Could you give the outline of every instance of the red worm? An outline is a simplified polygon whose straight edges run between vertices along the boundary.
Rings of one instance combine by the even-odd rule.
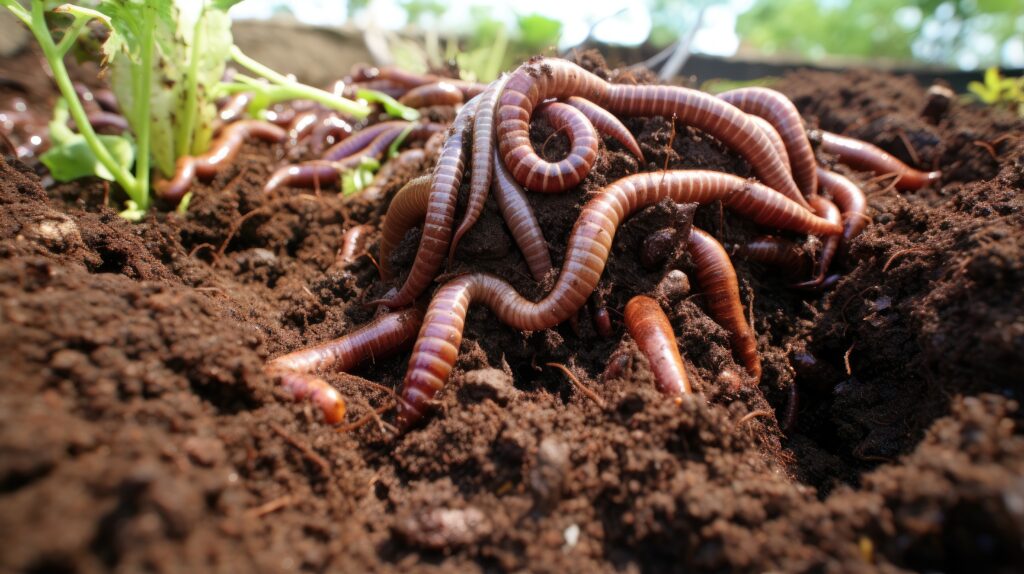
[[[389,281],[393,276],[390,261],[391,254],[396,246],[401,242],[408,230],[422,223],[426,215],[431,192],[431,176],[422,176],[410,181],[398,191],[390,203],[381,228],[381,239],[379,249],[379,262],[382,278]]]
[[[329,161],[335,161],[349,156],[369,145],[382,134],[396,129],[400,131],[410,124],[406,121],[389,121],[376,124],[360,130],[329,148],[322,154],[321,159]]]
[[[353,128],[348,122],[334,115],[330,115],[318,122],[314,128],[311,136],[313,153],[318,154],[322,154],[324,145],[332,145],[348,137],[352,134]]]
[[[263,189],[264,193],[271,193],[282,187],[291,187],[312,188],[317,186],[332,187],[339,185],[341,170],[337,162],[332,162],[321,160],[313,160],[294,165],[285,166],[275,171],[266,182]]]
[[[267,363],[267,370],[271,375],[279,376],[284,387],[299,401],[310,396],[317,404],[330,424],[341,422],[345,412],[345,404],[339,393],[325,381],[310,374],[316,371],[334,370],[344,372],[363,362],[389,356],[412,341],[422,322],[423,314],[419,308],[411,308],[402,311],[386,314],[342,337],[311,347],[280,356]]]
[[[480,273],[467,275],[451,280],[436,291],[428,309],[407,370],[399,403],[398,424],[406,429],[422,417],[432,398],[448,378],[458,353],[467,311],[471,303],[479,302],[489,307],[500,321],[518,330],[536,331],[552,327],[575,316],[594,290],[603,271],[619,224],[638,209],[652,205],[666,198],[679,203],[694,202],[704,204],[718,200],[759,224],[808,233],[841,233],[841,226],[819,218],[792,201],[764,185],[719,172],[688,170],[636,174],[617,181],[593,196],[584,207],[572,231],[559,277],[548,295],[538,302],[529,301],[518,294],[512,286],[500,278]],[[754,338],[740,330],[743,316],[734,272],[723,249],[718,245],[716,251],[695,233],[691,235],[692,253],[697,265],[709,267],[698,270],[715,317],[734,334],[734,345],[755,378],[760,374],[756,353],[746,342]],[[725,296],[730,286],[736,289],[735,302]]]
[[[896,183],[896,187],[901,190],[909,190],[918,189],[941,178],[941,171],[925,172],[912,168],[875,145],[859,140],[820,130],[821,144],[821,150],[838,157],[839,161],[856,169],[873,171],[877,174],[894,174],[900,176]]]
[[[336,264],[343,266],[350,264],[363,252],[369,235],[374,231],[374,227],[364,224],[351,227],[347,230],[343,236],[341,245],[335,259]]]
[[[823,168],[818,168],[818,177],[824,189],[831,193],[834,202],[841,211],[844,224],[843,239],[842,243],[845,249],[849,247],[849,243],[860,234],[870,221],[867,212],[867,200],[862,190],[855,184],[847,178],[837,173],[829,171]]]
[[[452,83],[445,81],[422,85],[412,89],[399,98],[399,102],[413,108],[419,108],[431,106],[451,106],[462,104],[464,100],[463,93]]]
[[[581,111],[599,132],[616,140],[642,162],[645,159],[638,143],[632,134],[618,118],[603,108],[586,99],[576,96],[566,98],[565,103]]]
[[[695,90],[671,86],[612,85],[574,64],[558,59],[544,59],[523,65],[512,75],[501,98],[498,113],[498,133],[502,154],[510,170],[519,182],[529,189],[533,189],[526,180],[527,175],[555,170],[563,176],[564,189],[577,185],[593,166],[586,163],[586,157],[572,154],[557,164],[549,164],[539,157],[530,145],[529,124],[534,109],[546,99],[581,95],[615,114],[635,116],[655,116],[674,117],[715,137],[744,156],[763,182],[805,208],[810,209],[790,175],[788,165],[782,162],[768,138],[760,131],[747,114],[718,98]],[[563,171],[557,171],[555,165],[572,167]],[[546,179],[545,184],[554,185],[553,181]]]
[[[288,126],[288,132],[290,141],[294,143],[311,134],[320,120],[322,111],[311,110],[298,114]]]
[[[674,396],[693,393],[670,321],[658,303],[650,298],[642,295],[633,297],[625,306],[625,322],[627,329],[643,354],[647,357],[659,391],[665,395]]]
[[[600,337],[609,338],[613,336],[614,332],[610,313],[607,307],[602,304],[597,306],[594,312],[593,319],[594,327]]]
[[[733,254],[743,259],[777,267],[785,270],[797,277],[806,276],[810,269],[810,260],[802,249],[792,241],[772,236],[761,236],[744,244],[738,245],[733,249]]]
[[[255,120],[246,120],[233,123],[225,127],[206,153],[198,156],[182,156],[177,160],[175,176],[171,179],[158,182],[155,187],[158,196],[169,202],[177,202],[182,198],[191,186],[194,176],[204,179],[212,178],[218,170],[234,161],[243,143],[248,137],[253,136],[265,141],[276,143],[284,141],[287,136],[285,130],[272,124]]]
[[[352,72],[352,81],[358,83],[362,88],[370,80],[383,80],[407,88],[414,88],[443,81],[451,84],[461,91],[466,99],[477,96],[485,90],[487,84],[482,84],[428,74],[419,74],[403,70],[395,67],[388,66],[383,68],[361,67]]]
[[[549,249],[538,221],[532,207],[526,198],[525,192],[508,172],[501,159],[498,151],[495,147],[492,151],[496,167],[492,185],[497,205],[535,280],[542,281],[552,267]]]
[[[811,280],[793,285],[802,288],[820,286],[825,279],[827,271],[842,239],[842,235],[831,235],[824,238],[821,253],[819,257],[816,274]],[[842,217],[839,210],[834,203],[819,195],[815,195],[808,198],[812,206],[821,217],[839,225],[843,224]]]
[[[755,336],[745,317],[745,310],[740,299],[737,276],[727,253],[720,243],[707,233],[694,227],[691,232],[687,248],[693,262],[697,281],[701,287],[712,318],[729,332],[733,352],[739,357],[745,368],[755,381],[759,381],[761,376],[761,361],[757,352]]]
[[[493,81],[480,97],[473,122],[470,186],[466,210],[462,221],[453,236],[449,250],[449,262],[453,259],[457,247],[463,236],[477,221],[485,203],[493,172],[494,125],[493,120],[497,101],[508,77]]]
[[[816,159],[805,129],[803,121],[795,105],[785,96],[777,91],[761,87],[748,87],[727,91],[717,96],[749,114],[763,118],[773,126],[784,144],[795,182],[805,197],[815,194],[817,189]]]
[[[430,196],[421,239],[413,265],[404,283],[397,293],[381,302],[392,308],[405,306],[413,302],[431,283],[439,270],[447,254],[452,232],[457,197],[463,178],[466,156],[463,144],[466,130],[470,125],[478,101],[475,97],[461,109],[451,127],[432,175]]]
[[[122,116],[116,113],[99,110],[88,114],[87,119],[91,126],[97,130],[110,130],[119,133],[126,131],[129,126],[128,121]]]
[[[218,114],[220,121],[224,123],[230,123],[238,120],[244,117],[249,104],[253,97],[251,93],[239,93],[231,96],[221,105]]]
[[[750,115],[750,119],[755,123],[770,140],[781,160],[789,167],[791,172],[791,164],[788,152],[782,139],[775,127],[765,119],[755,115]]]

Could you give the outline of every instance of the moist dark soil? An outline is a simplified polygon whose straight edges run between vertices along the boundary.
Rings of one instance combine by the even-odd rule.
[[[186,216],[157,211],[140,224],[127,223],[107,204],[99,181],[42,188],[39,168],[5,157],[0,169],[0,533],[0,569],[35,572],[154,571],[852,571],[1018,571],[1024,562],[1024,446],[1020,408],[1024,371],[1024,123],[1005,112],[956,102],[941,117],[923,118],[926,93],[910,79],[854,70],[846,74],[794,73],[777,85],[796,102],[810,125],[872,141],[910,164],[944,170],[940,186],[900,194],[883,179],[835,166],[867,190],[872,222],[837,265],[843,277],[824,291],[798,291],[782,271],[736,261],[744,301],[751,307],[765,371],[759,386],[740,385],[727,333],[706,315],[700,291],[657,295],[670,316],[699,394],[677,405],[658,394],[645,361],[621,326],[621,311],[631,295],[653,292],[669,267],[693,271],[684,255],[649,270],[637,256],[646,234],[676,217],[668,205],[649,208],[622,226],[598,293],[614,316],[615,336],[600,338],[586,309],[578,324],[526,335],[504,327],[484,308],[472,309],[457,368],[425,425],[401,436],[374,422],[347,432],[326,424],[310,404],[292,402],[261,369],[268,358],[344,334],[374,316],[366,302],[387,292],[368,256],[341,262],[336,255],[347,228],[379,224],[390,195],[429,163],[393,173],[378,200],[291,189],[268,197],[260,185],[287,153],[281,146],[247,145],[237,163],[197,189]],[[558,266],[570,229],[588,193],[637,170],[704,168],[751,175],[744,161],[708,136],[661,118],[629,120],[647,158],[644,166],[610,139],[581,188],[561,195],[530,194]],[[491,201],[477,226],[464,238],[451,273],[481,268],[504,276],[529,297],[541,295]],[[349,400],[351,422],[392,399],[363,380],[393,387],[401,383],[406,354],[327,377]],[[730,246],[756,235],[756,227],[714,205],[699,208],[694,222]],[[564,138],[538,123],[533,143],[553,158],[566,149]],[[615,82],[650,81],[649,76],[618,74],[589,53],[583,63]],[[419,237],[413,230],[391,260],[396,269],[408,269]],[[563,363],[603,401],[604,407],[580,392],[549,362]],[[31,81],[33,101],[53,101],[49,88]],[[627,356],[620,373],[604,376],[610,356]],[[367,246],[376,255],[377,232]]]

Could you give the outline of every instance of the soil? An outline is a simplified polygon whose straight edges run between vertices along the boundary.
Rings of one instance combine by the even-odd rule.
[[[654,291],[666,268],[644,269],[636,256],[644,238],[675,215],[665,206],[651,207],[622,226],[598,292],[615,317],[615,337],[600,338],[585,315],[578,324],[527,335],[502,327],[486,309],[473,308],[456,370],[425,426],[399,437],[373,422],[349,433],[325,424],[310,404],[292,402],[261,369],[266,358],[344,334],[374,315],[363,303],[386,292],[369,258],[335,259],[346,228],[380,221],[389,195],[428,164],[398,171],[384,185],[385,201],[295,190],[267,197],[259,187],[286,152],[280,147],[248,144],[236,165],[197,189],[186,216],[157,211],[139,225],[125,222],[105,203],[103,186],[91,180],[43,189],[37,168],[5,157],[0,169],[0,370],[5,376],[0,402],[0,569],[34,572],[159,571],[771,571],[1017,571],[1024,562],[1024,441],[1020,408],[1024,365],[1024,122],[1002,111],[958,103],[934,122],[922,117],[926,92],[909,78],[855,70],[845,74],[796,72],[779,83],[812,125],[868,140],[910,163],[944,170],[940,187],[900,194],[880,180],[836,166],[868,190],[872,222],[839,264],[843,277],[825,292],[795,291],[779,271],[737,260],[745,302],[752,306],[765,372],[759,387],[738,386],[727,334],[705,314],[699,292],[662,296],[699,395],[675,405],[655,392],[645,360],[623,331],[619,314],[630,296]],[[587,193],[638,169],[705,168],[751,175],[743,160],[706,135],[655,117],[628,121],[648,160],[643,167],[611,139],[580,189],[563,195],[530,195],[559,266],[569,230]],[[490,200],[480,221],[461,244],[452,272],[480,268],[501,274],[529,297],[541,295]],[[328,378],[349,400],[352,421],[391,399],[362,380],[399,385],[405,354]],[[753,225],[715,206],[699,208],[694,223],[731,245],[757,233]],[[604,408],[580,393],[548,362],[564,363],[604,401]],[[567,142],[537,124],[534,145],[555,157]],[[408,269],[419,235],[415,230],[393,256],[395,269]],[[584,63],[614,81],[650,81],[606,70],[598,56],[584,54]],[[618,376],[602,375],[616,352],[632,358]],[[26,69],[23,60],[10,60],[2,71]],[[34,102],[52,100],[51,92],[33,92]],[[690,272],[686,257],[668,262]]]

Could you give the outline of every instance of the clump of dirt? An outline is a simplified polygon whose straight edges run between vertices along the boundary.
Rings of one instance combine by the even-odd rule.
[[[266,358],[337,336],[370,319],[374,311],[361,304],[386,292],[368,256],[340,262],[336,255],[346,228],[379,223],[391,194],[429,166],[395,174],[384,187],[385,201],[294,191],[267,196],[260,187],[284,150],[260,144],[245,147],[236,165],[198,187],[187,217],[156,213],[141,224],[128,224],[103,203],[102,186],[88,182],[44,191],[34,170],[7,157],[0,166],[0,367],[8,379],[0,398],[0,529],[8,537],[0,564],[10,570],[409,570],[667,570],[980,569],[1009,572],[1024,560],[1024,447],[1018,407],[1024,343],[1023,146],[1021,121],[990,110],[957,105],[936,122],[921,118],[925,92],[908,80],[865,71],[844,75],[801,73],[782,83],[813,125],[872,141],[909,162],[944,169],[938,188],[902,195],[866,174],[849,173],[869,191],[873,223],[853,245],[840,282],[824,293],[795,292],[777,272],[738,261],[745,301],[752,306],[766,373],[759,388],[733,384],[740,375],[725,332],[704,313],[698,286],[662,297],[700,393],[674,406],[655,391],[645,362],[616,320],[616,337],[601,339],[585,315],[577,333],[569,325],[528,335],[498,325],[487,309],[472,309],[456,371],[423,429],[394,437],[373,422],[347,434],[324,424],[312,406],[290,401],[261,370]],[[750,176],[746,162],[706,135],[661,118],[628,120],[646,155],[644,166],[610,139],[580,189],[561,195],[530,194],[557,264],[586,194],[636,170],[706,168]],[[654,292],[667,268],[646,269],[637,254],[645,236],[671,219],[671,209],[656,205],[623,224],[598,291],[609,309],[620,310],[633,294]],[[463,240],[452,272],[480,268],[503,276],[529,297],[541,295],[491,201],[478,224]],[[395,387],[406,367],[400,355],[330,379],[349,399],[353,418],[391,400],[361,377]],[[697,211],[695,224],[731,244],[758,232],[750,223],[710,205]],[[536,146],[554,157],[565,151],[565,139],[540,123],[531,133]],[[588,53],[582,63],[614,81],[652,81],[648,75],[620,75]],[[565,363],[602,401],[588,399],[546,362]],[[408,269],[420,234],[414,230],[392,257],[395,269]],[[796,384],[796,426],[784,434],[776,421],[790,406]],[[603,376],[610,356],[626,356],[619,373]]]

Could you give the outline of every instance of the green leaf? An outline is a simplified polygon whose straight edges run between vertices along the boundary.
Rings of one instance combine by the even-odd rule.
[[[362,159],[361,163],[354,168],[346,171],[341,174],[342,193],[345,196],[350,196],[358,193],[370,185],[374,177],[375,172],[379,169],[380,164],[377,160],[367,157]]]
[[[214,0],[211,2],[211,6],[216,9],[225,12],[235,5],[241,2],[243,0]]]
[[[57,181],[68,181],[88,176],[96,176],[109,181],[114,181],[114,177],[97,159],[89,147],[84,137],[79,134],[73,134],[61,143],[52,147],[39,157]],[[120,165],[131,165],[134,159],[134,147],[130,139],[122,136],[98,135],[99,140]]]

